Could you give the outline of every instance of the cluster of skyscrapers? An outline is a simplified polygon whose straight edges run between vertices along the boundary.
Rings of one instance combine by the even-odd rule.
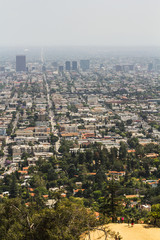
[[[70,71],[78,71],[79,67],[82,71],[86,71],[89,70],[90,66],[90,61],[88,60],[80,60],[79,65],[77,61],[66,61],[65,63],[65,67],[62,65],[61,64],[58,68],[59,72],[63,72],[64,70],[69,72]],[[27,70],[26,65],[26,56],[24,55],[17,55],[16,58],[16,71],[18,72],[22,72]]]
[[[77,61],[72,61],[72,64],[70,61],[66,61],[65,64],[65,70],[67,71],[69,71],[74,70],[72,71],[77,71],[78,68]]]
[[[59,66],[59,72],[63,72],[64,70],[66,71],[77,71],[78,69],[78,63],[79,62],[75,61],[70,62],[72,61],[66,61],[65,63],[65,70],[64,67],[64,66]],[[85,71],[89,70],[90,66],[90,61],[88,60],[80,60],[80,65],[79,65],[81,70],[84,71]]]
[[[160,59],[154,59],[152,62],[148,63],[148,70],[149,72],[154,71],[159,71],[160,69]]]

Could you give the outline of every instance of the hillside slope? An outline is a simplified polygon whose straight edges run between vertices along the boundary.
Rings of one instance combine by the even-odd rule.
[[[123,240],[159,240],[160,238],[160,228],[156,228],[150,227],[149,228],[145,225],[139,224],[135,224],[134,227],[128,227],[128,224],[110,224],[108,225],[111,230],[116,232],[117,233],[118,231],[123,238]],[[94,231],[96,232],[91,232],[91,240],[105,240],[105,238],[103,232],[99,231]],[[88,236],[87,238],[86,236],[85,240],[89,240]]]

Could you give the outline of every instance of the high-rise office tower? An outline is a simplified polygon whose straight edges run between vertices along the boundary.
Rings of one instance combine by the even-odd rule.
[[[148,71],[152,71],[153,69],[153,63],[149,63],[148,66]]]
[[[120,65],[116,65],[115,68],[116,72],[122,71],[122,66]]]
[[[5,67],[0,67],[0,71],[4,71],[3,72],[5,71]]]
[[[58,69],[61,74],[64,70],[64,67],[63,66],[59,66],[59,68]]]
[[[78,67],[77,69],[77,61],[72,61],[72,69],[73,71],[77,71]]]
[[[135,65],[132,64],[128,65],[129,69],[129,71],[133,71],[134,70],[134,66]]]
[[[26,56],[24,55],[17,55],[16,58],[16,70],[17,72],[22,71],[26,71]]]
[[[65,64],[65,69],[66,71],[70,71],[71,69],[71,65],[70,61],[66,61]]]
[[[80,66],[83,71],[85,71],[89,69],[90,67],[90,61],[88,60],[80,60]]]

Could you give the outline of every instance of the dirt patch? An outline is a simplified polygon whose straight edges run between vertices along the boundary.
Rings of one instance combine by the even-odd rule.
[[[126,240],[160,240],[160,228],[148,227],[147,225],[137,224],[136,224],[132,227],[127,224],[110,224],[106,226],[106,230],[109,226],[109,230],[110,229],[116,233],[119,232],[119,233],[123,238],[121,239]],[[90,234],[90,239],[88,235],[83,239],[88,240],[105,240],[105,235],[103,231],[95,230],[97,231],[92,231]],[[107,239],[113,239],[111,237]]]

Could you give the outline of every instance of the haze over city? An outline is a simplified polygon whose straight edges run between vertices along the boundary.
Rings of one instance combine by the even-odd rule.
[[[57,45],[70,46],[159,46],[160,40],[160,33],[159,28],[160,16],[159,12],[160,6],[160,0],[133,0],[135,1],[123,0],[114,1],[108,0],[44,0],[16,0],[12,1],[8,0],[0,0],[0,27],[1,31],[0,46],[53,46]]]

